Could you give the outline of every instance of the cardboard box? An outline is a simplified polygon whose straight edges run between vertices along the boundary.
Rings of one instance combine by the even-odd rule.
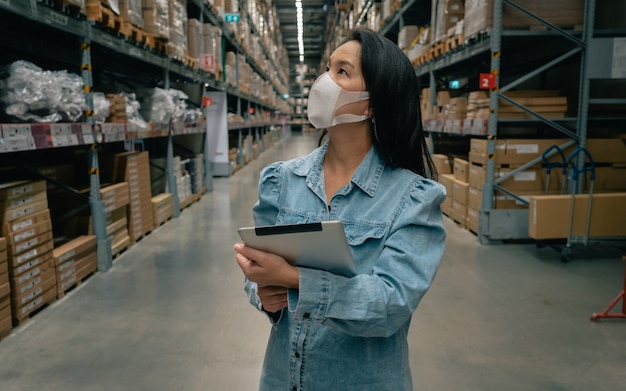
[[[461,181],[467,183],[469,179],[469,162],[463,159],[455,157],[453,161],[453,173],[456,178]]]
[[[26,319],[29,315],[38,309],[46,304],[52,303],[56,298],[56,289],[52,287],[35,299],[31,301],[23,306],[19,308],[12,308],[13,319],[19,321]]]
[[[566,139],[497,139],[496,143],[495,162],[502,165],[507,164],[523,164],[533,159],[542,155],[547,149],[553,145],[561,145],[567,141]],[[485,139],[472,138],[470,142],[470,162],[482,165],[486,164],[488,159],[487,148],[488,141]],[[573,146],[563,151],[567,157],[574,150]],[[556,161],[556,155],[549,160]]]
[[[56,278],[55,269],[51,267],[52,263],[48,257],[48,261],[41,265],[26,272],[26,273],[10,278],[12,294],[13,297],[19,297],[28,292],[34,287],[39,285],[43,281],[53,276]]]
[[[0,200],[0,209],[6,212],[11,210],[16,209],[41,201],[47,201],[47,194],[45,189],[36,193],[32,193],[19,197],[6,200]]]
[[[47,220],[27,227],[17,231],[11,233],[7,235],[9,242],[14,248],[13,253],[16,253],[15,248],[18,243],[30,240],[36,237],[52,230],[51,222]]]
[[[13,292],[11,303],[12,307],[20,308],[40,296],[45,292],[52,288],[56,288],[56,275],[52,270],[43,274],[39,277],[35,279],[36,283],[31,286],[26,290],[22,293]]]
[[[450,217],[455,221],[461,225],[461,227],[465,227],[467,214],[467,206],[453,199],[452,206],[452,211],[451,209]]]
[[[610,167],[595,167],[595,173],[596,175],[594,183],[594,192],[598,191],[607,192],[621,192],[626,191],[626,165],[621,166],[617,165],[614,165]],[[585,191],[589,192],[590,180],[585,180]]]
[[[56,266],[60,265],[73,259],[78,259],[87,254],[97,251],[97,238],[93,235],[82,235],[54,249],[52,253],[54,261]]]
[[[22,180],[18,181],[10,182],[0,184],[0,200],[4,201],[19,198],[25,197],[32,194],[41,192],[46,190],[46,181],[37,181]]]
[[[45,254],[53,250],[53,241],[51,240],[25,252],[15,256],[9,257],[9,261],[12,267],[15,268],[35,258],[40,255]]]
[[[16,243],[12,243],[9,247],[9,254],[14,257],[24,253],[35,248],[52,242],[53,238],[52,231],[47,231],[43,233],[31,238]]]
[[[455,178],[453,182],[453,188],[452,192],[453,196],[453,200],[467,206],[468,199],[469,184],[465,182],[459,180]]]
[[[26,229],[35,225],[43,222],[47,222],[51,225],[50,213],[48,209],[46,209],[41,211],[33,213],[7,223],[2,224],[2,235],[6,237],[13,233]]]
[[[474,164],[470,164],[468,172],[468,182],[471,188],[481,189],[485,181],[486,167],[480,166]]]
[[[48,209],[47,199],[45,200],[36,202],[8,209],[3,212],[3,223],[11,223],[17,220],[35,213],[43,211]]]
[[[568,227],[570,219],[570,210],[572,197],[569,195],[530,196],[529,223],[529,236],[534,239],[560,239],[568,237]],[[593,194],[590,222],[589,237],[626,237],[626,193]],[[575,195],[575,206],[572,231],[572,236],[584,236],[587,217],[589,195]]]
[[[450,174],[452,173],[450,160],[447,155],[441,154],[432,154],[431,157],[435,166],[436,169],[439,175]]]
[[[586,139],[586,148],[589,152],[596,163],[622,164],[626,163],[626,138],[611,138],[607,139]],[[565,157],[570,157],[567,153]]]
[[[42,265],[46,266],[48,261],[50,260],[52,256],[50,252],[39,256],[12,268],[11,272],[13,276],[17,276],[21,275],[34,268]]]
[[[479,209],[468,207],[467,209],[466,226],[469,230],[475,233],[478,233],[479,210]]]

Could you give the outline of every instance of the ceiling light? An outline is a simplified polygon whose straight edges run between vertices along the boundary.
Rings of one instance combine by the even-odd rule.
[[[297,34],[299,50],[299,61],[302,62],[304,61],[304,53],[303,30],[303,17],[302,0],[297,0],[295,1],[297,20]]]

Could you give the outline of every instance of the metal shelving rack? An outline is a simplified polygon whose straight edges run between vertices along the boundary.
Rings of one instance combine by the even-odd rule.
[[[95,124],[91,116],[93,112],[93,101],[91,95],[93,83],[92,52],[96,45],[128,58],[140,61],[157,69],[162,69],[164,87],[169,88],[170,74],[201,86],[202,95],[207,94],[207,89],[212,88],[225,96],[230,95],[273,111],[280,111],[256,97],[238,90],[202,71],[191,68],[180,62],[137,46],[124,39],[97,28],[89,21],[61,13],[32,0],[26,1],[0,2],[0,12],[24,18],[46,28],[65,33],[81,42],[80,55],[81,71],[85,88],[85,94],[89,109],[85,114],[86,122],[66,124],[14,124],[18,128],[24,130],[33,128],[24,139],[0,140],[0,153],[10,153],[75,146],[89,146],[89,201],[93,218],[94,232],[98,241],[98,270],[107,270],[112,266],[111,244],[106,235],[104,205],[100,198],[100,184],[98,160],[98,145],[122,141],[131,144],[140,139],[165,137],[167,141],[167,180],[175,202],[174,209],[175,216],[180,215],[173,168],[173,157],[174,137],[198,133],[204,137],[203,147],[207,174],[204,179],[208,191],[211,187],[209,176],[209,161],[207,129],[204,121],[194,124],[175,123],[157,124],[145,132],[122,124]],[[265,72],[245,50],[209,5],[199,0],[192,0],[203,16],[207,17],[213,24],[221,27],[225,40],[243,54],[256,72],[267,80],[271,81]],[[266,123],[246,123],[237,128],[254,127],[256,133],[262,128],[278,124],[270,120]],[[283,87],[272,82],[273,89],[280,95]]]
[[[434,120],[426,121],[425,128],[431,132],[483,135],[487,137],[487,150],[486,179],[483,185],[482,206],[479,212],[478,239],[480,243],[497,243],[503,240],[528,238],[528,209],[493,209],[493,196],[495,191],[499,191],[523,203],[528,204],[526,200],[501,186],[504,181],[542,161],[541,157],[532,160],[496,179],[495,174],[495,156],[499,125],[514,124],[524,125],[535,124],[545,125],[565,136],[569,140],[559,147],[566,148],[574,144],[584,147],[587,136],[589,98],[588,52],[593,41],[595,0],[586,0],[585,5],[584,25],[582,31],[566,31],[530,12],[511,0],[493,0],[493,28],[486,38],[472,44],[468,44],[453,52],[416,67],[417,74],[421,77],[428,76],[430,86],[435,86],[436,72],[445,73],[448,68],[464,62],[470,62],[477,57],[490,55],[490,71],[496,78],[496,87],[489,90],[490,104],[490,115],[487,121],[467,120],[454,120],[447,124]],[[556,119],[548,119],[503,94],[528,80],[577,56],[580,63],[577,116],[572,118]],[[544,64],[500,87],[501,63],[501,52],[504,39],[508,44],[538,37],[556,37],[563,37],[573,44],[573,48],[554,58],[547,58]],[[506,31],[502,29],[502,11],[504,5],[511,7],[547,27],[547,31]],[[534,119],[522,120],[498,120],[498,107],[500,99],[530,115]],[[431,102],[435,101],[435,89],[431,88]],[[570,191],[580,191],[580,189],[571,189]],[[619,103],[619,99],[610,103]],[[579,164],[584,164],[581,158]]]

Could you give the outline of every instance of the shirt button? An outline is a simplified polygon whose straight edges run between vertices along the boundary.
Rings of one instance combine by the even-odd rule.
[[[310,318],[310,314],[311,313],[307,312],[303,314],[304,319],[308,319]]]
[[[292,389],[292,391],[297,391],[297,387],[295,385]]]
[[[296,358],[300,358],[300,354],[297,352],[296,351],[295,356]]]

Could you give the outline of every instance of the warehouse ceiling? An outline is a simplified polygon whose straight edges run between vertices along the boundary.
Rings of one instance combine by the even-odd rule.
[[[303,6],[303,30],[304,52],[304,62],[312,73],[316,73],[319,67],[324,49],[324,37],[327,26],[327,18],[328,12],[333,10],[335,0],[302,0]],[[272,3],[276,8],[283,42],[288,54],[290,65],[290,93],[296,93],[301,88],[295,82],[295,67],[299,62],[299,49],[297,35],[297,24],[295,0],[273,0]]]

